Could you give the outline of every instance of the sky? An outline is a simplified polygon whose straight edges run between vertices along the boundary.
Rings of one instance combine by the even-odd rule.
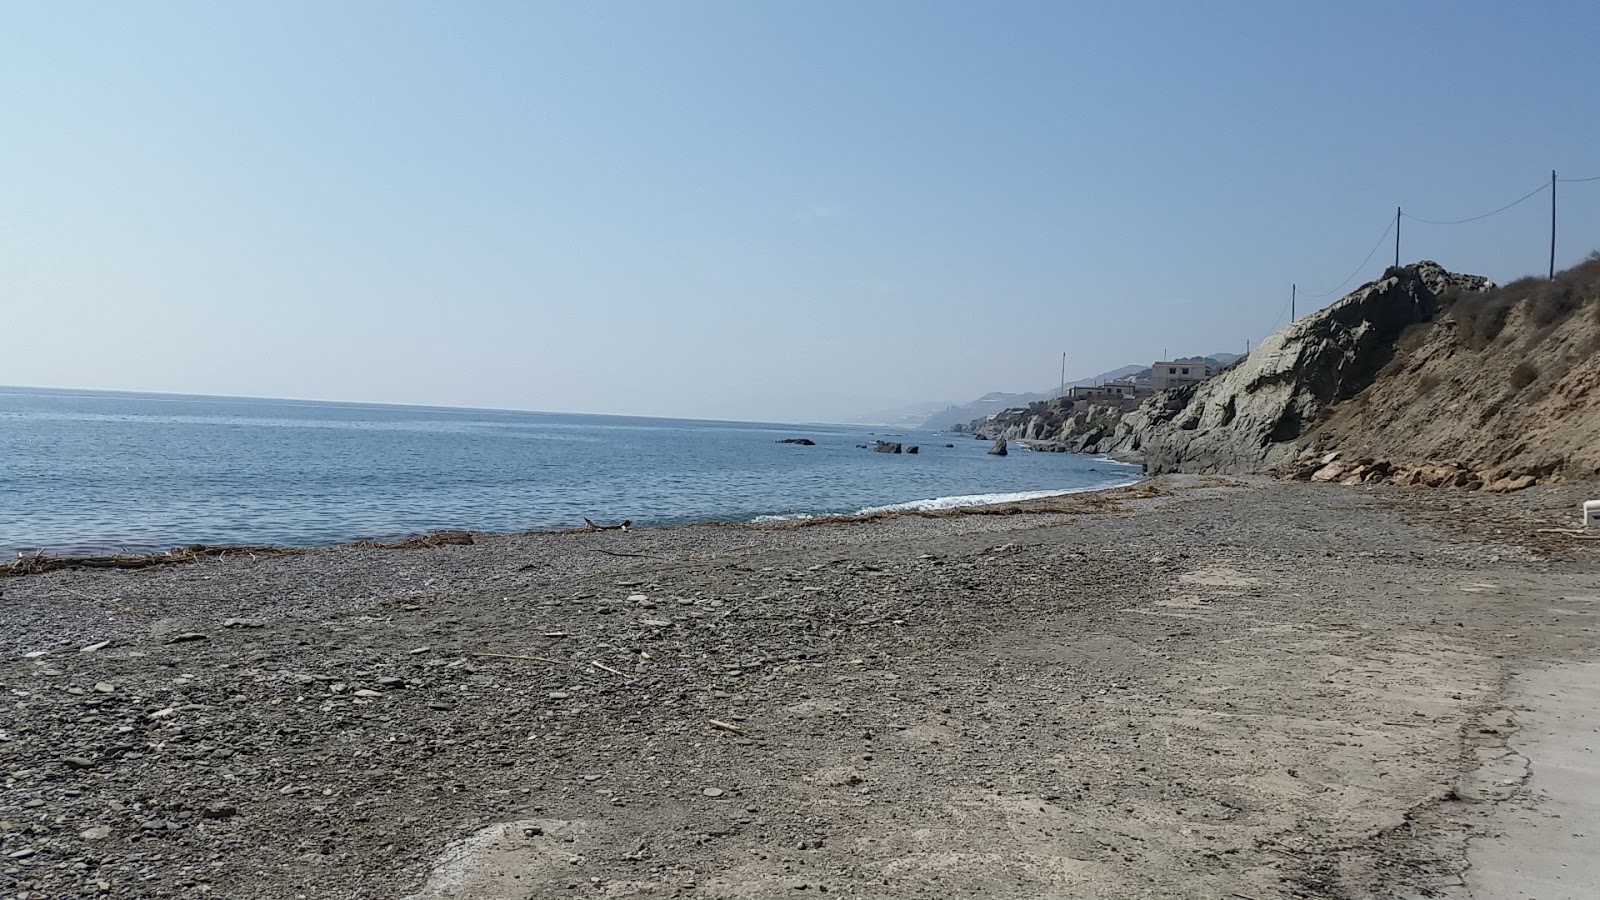
[[[1458,220],[1493,210],[1559,177],[1600,177],[1599,3],[891,2],[880,0],[602,2],[1,2],[0,20],[0,384],[774,421],[829,421],[919,401],[965,402],[989,391],[1038,391],[1072,378],[1169,355],[1240,351],[1284,323],[1292,284],[1303,314],[1380,273],[1394,256],[1388,225],[1398,205],[1421,219]],[[1549,192],[1486,219],[1451,227],[1401,219],[1401,255],[1504,281],[1548,267]],[[1600,181],[1558,183],[1558,268],[1600,249]]]

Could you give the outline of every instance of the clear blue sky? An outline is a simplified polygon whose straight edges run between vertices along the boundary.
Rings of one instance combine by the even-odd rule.
[[[765,420],[831,419],[898,404],[1049,387],[1066,351],[1072,376],[1172,354],[1238,350],[1272,330],[1294,281],[1305,296],[1337,286],[1372,247],[1397,204],[1426,218],[1454,219],[1488,211],[1537,187],[1553,168],[1570,177],[1600,175],[1600,3],[1298,3],[606,2],[74,3],[0,3],[0,383]],[[1546,268],[1548,196],[1489,219],[1451,228],[1404,222],[1402,255],[1504,280]],[[1560,265],[1600,248],[1600,182],[1561,184]],[[1360,273],[1376,276],[1393,252],[1385,246]]]

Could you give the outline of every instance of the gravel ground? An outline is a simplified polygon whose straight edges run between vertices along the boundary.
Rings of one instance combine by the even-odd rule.
[[[69,571],[1,580],[0,677],[11,703],[0,718],[0,897],[456,898],[609,897],[795,897],[797,889],[864,897],[1417,897],[1461,883],[1467,844],[1508,791],[1476,777],[1516,730],[1506,680],[1520,671],[1595,653],[1596,545],[1539,529],[1571,525],[1580,488],[1551,486],[1495,499],[1451,492],[1168,477],[1148,487],[1041,502],[1018,514],[913,518],[779,530],[703,526],[591,534],[506,536],[429,550],[346,549],[137,571]]]

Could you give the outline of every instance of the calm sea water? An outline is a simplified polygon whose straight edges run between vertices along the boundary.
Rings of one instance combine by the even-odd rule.
[[[325,545],[363,538],[388,538],[439,529],[501,531],[581,526],[583,518],[653,524],[845,513],[892,506],[938,508],[1128,483],[1138,470],[1078,455],[1015,451],[1006,459],[986,455],[987,445],[969,438],[838,426],[804,426],[203,397],[0,388],[0,553],[39,549],[55,553],[161,549],[191,543]],[[856,449],[880,436],[921,445],[919,455],[887,455]],[[817,447],[774,444],[786,437],[810,437]]]

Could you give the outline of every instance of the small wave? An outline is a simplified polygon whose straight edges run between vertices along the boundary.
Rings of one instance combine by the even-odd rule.
[[[817,518],[816,514],[799,513],[795,514],[769,515],[757,516],[749,521],[753,524],[768,524],[789,522],[805,520]]]
[[[1137,484],[1140,479],[1131,479],[1121,482],[1067,489],[1039,490],[950,496],[863,508],[854,515],[873,515],[890,512],[907,511],[929,511],[1009,503],[1124,487]]]

